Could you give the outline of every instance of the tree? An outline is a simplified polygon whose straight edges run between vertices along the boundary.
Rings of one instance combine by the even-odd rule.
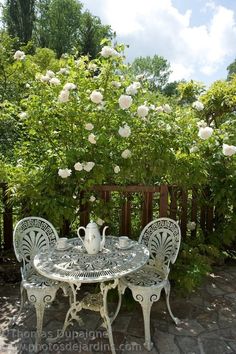
[[[26,43],[31,40],[33,31],[33,27],[35,16],[35,0],[7,0],[4,8],[3,15],[3,21],[5,22],[9,34],[14,37],[18,37],[21,42]]]
[[[82,23],[80,29],[80,43],[79,45],[80,49],[80,53],[85,55],[89,54],[91,59],[95,58],[101,49],[100,43],[103,38],[111,38],[112,34],[110,26],[102,25],[100,18],[92,15],[89,11],[85,11],[82,16]]]
[[[131,68],[134,74],[137,75],[143,74],[148,80],[150,84],[150,89],[152,90],[156,90],[157,88],[161,88],[167,83],[170,73],[171,73],[170,68],[170,64],[161,56],[155,55],[152,57],[149,56],[145,57],[137,57],[131,65]]]
[[[79,29],[81,25],[81,14],[82,4],[75,0],[38,0],[37,10],[36,35],[39,34],[38,39],[39,45],[52,49],[56,52],[58,57],[59,57],[64,53],[70,52],[73,47],[77,47],[79,35]]]
[[[234,62],[231,63],[227,68],[228,73],[227,78],[227,80],[230,80],[233,74],[236,74],[236,60],[235,58]]]

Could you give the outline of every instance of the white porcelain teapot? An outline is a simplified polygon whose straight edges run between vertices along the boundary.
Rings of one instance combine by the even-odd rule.
[[[102,236],[102,240],[99,230],[98,226],[95,222],[91,221],[90,222],[86,227],[86,228],[82,226],[78,228],[77,233],[78,236],[84,245],[85,248],[88,254],[96,254],[103,249],[103,248],[105,244],[105,231],[108,227],[109,226],[104,227]],[[85,233],[85,237],[83,241],[80,235],[80,230],[83,229]]]

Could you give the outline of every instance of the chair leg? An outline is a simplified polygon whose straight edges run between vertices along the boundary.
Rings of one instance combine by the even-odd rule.
[[[169,313],[171,317],[177,326],[181,321],[178,318],[174,316],[171,310],[169,301],[170,293],[170,288],[171,288],[169,280],[167,280],[166,286],[164,288],[166,295],[166,303]]]
[[[56,294],[57,288],[51,288],[50,291],[46,292],[41,291],[41,289],[28,289],[27,293],[28,297],[28,300],[34,305],[36,313],[36,334],[35,347],[35,351],[37,352],[41,343],[42,332],[43,322],[44,313],[46,305],[50,303],[54,300]]]
[[[41,301],[36,301],[35,305],[37,329],[36,334],[35,347],[38,348],[38,347],[41,343],[41,339],[43,324],[43,320],[45,308],[45,304]]]
[[[26,292],[26,291],[23,286],[21,282],[20,289],[20,308],[18,312],[12,319],[10,323],[10,326],[16,325],[15,324],[21,313],[23,309],[25,303],[27,299]]]
[[[144,347],[149,351],[151,351],[153,344],[151,341],[150,324],[150,315],[152,304],[152,302],[147,299],[145,299],[144,302],[140,302],[142,308],[144,324],[144,330],[145,338]]]

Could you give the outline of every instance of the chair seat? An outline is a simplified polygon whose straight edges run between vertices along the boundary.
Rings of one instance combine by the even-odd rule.
[[[155,287],[164,287],[166,283],[166,277],[164,272],[154,267],[147,265],[145,265],[145,266],[135,272],[128,275],[122,278],[122,282],[123,281],[127,284],[125,285],[131,286],[150,287],[154,286]]]
[[[25,289],[36,288],[40,289],[44,289],[48,287],[59,287],[59,282],[51,280],[39,274],[38,274],[34,273],[36,274],[31,274],[28,278],[23,280],[22,283],[22,284]]]

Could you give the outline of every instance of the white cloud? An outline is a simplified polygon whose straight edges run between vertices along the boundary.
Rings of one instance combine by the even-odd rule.
[[[109,23],[116,32],[118,41],[129,45],[130,47],[126,52],[128,61],[132,61],[136,56],[152,56],[156,54],[161,55],[169,61],[174,72],[170,77],[176,79],[186,78],[184,79],[203,77],[207,80],[206,76],[212,76],[224,66],[224,70],[236,55],[235,43],[236,41],[236,25],[233,11],[210,0],[204,4],[204,8],[199,10],[199,17],[202,10],[207,9],[207,15],[208,21],[203,24],[196,25],[196,14],[190,9],[182,13],[174,6],[172,0],[95,0],[84,1],[85,5],[93,6],[93,13],[101,17],[104,23]],[[195,25],[191,24],[193,17]]]

